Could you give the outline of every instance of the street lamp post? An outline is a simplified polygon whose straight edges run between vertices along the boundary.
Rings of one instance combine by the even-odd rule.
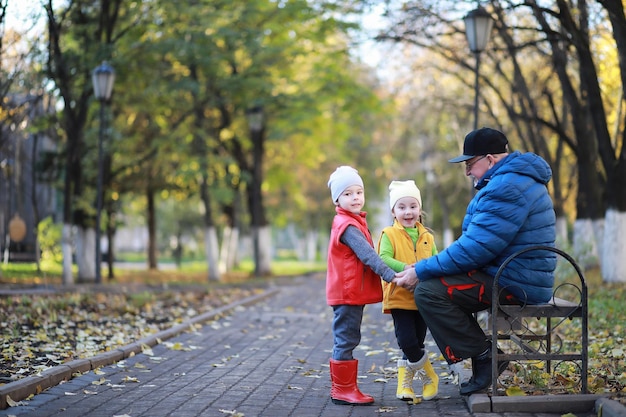
[[[259,230],[262,225],[261,188],[262,162],[262,133],[264,120],[263,107],[257,106],[248,110],[246,114],[253,144],[253,168],[250,194],[250,201],[251,217],[253,240],[254,272],[254,276],[257,277],[261,276],[260,263],[260,253]]]
[[[480,57],[481,52],[485,49],[490,37],[493,25],[493,21],[490,15],[483,7],[479,6],[478,8],[469,12],[464,18],[466,34],[470,49],[475,55],[475,89],[474,112],[474,130],[478,128],[479,75]]]
[[[114,69],[105,61],[101,65],[94,69],[92,76],[93,87],[95,96],[100,102],[100,123],[98,147],[98,158],[97,191],[96,220],[95,230],[96,234],[95,243],[96,250],[95,283],[101,283],[101,229],[100,224],[103,195],[102,197],[103,179],[103,141],[105,129],[105,116],[104,111],[106,102],[110,99],[112,91],[115,75]]]

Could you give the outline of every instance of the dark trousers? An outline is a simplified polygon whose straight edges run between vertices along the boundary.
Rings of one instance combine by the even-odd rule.
[[[478,271],[472,273],[449,276],[419,282],[414,293],[417,306],[440,350],[449,364],[477,356],[489,348],[490,343],[475,317],[474,313],[490,308],[491,304],[493,277]],[[504,290],[501,295],[501,303],[513,303],[512,296]]]
[[[424,354],[424,342],[427,330],[426,324],[422,316],[418,310],[391,309],[391,313],[394,323],[396,339],[399,347],[403,353],[403,359],[407,359],[411,362],[416,362],[420,360]]]

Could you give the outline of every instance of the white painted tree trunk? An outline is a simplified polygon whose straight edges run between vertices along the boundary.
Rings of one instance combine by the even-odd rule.
[[[325,263],[328,259],[328,255],[329,241],[330,238],[328,233],[326,233],[321,237],[320,238],[320,254],[321,258]]]
[[[259,262],[258,271],[261,276],[266,276],[271,274],[271,255],[272,249],[271,232],[271,228],[268,226],[264,226],[258,229],[259,247]]]
[[[220,248],[220,252],[218,264],[218,272],[221,274],[228,272],[228,261],[229,241],[231,237],[233,229],[227,225],[224,229],[223,234],[222,243]]]
[[[567,219],[563,216],[561,216],[556,218],[556,242],[558,248],[568,247],[569,246],[567,226]]]
[[[452,244],[454,240],[453,233],[454,232],[450,229],[445,229],[442,236],[443,240],[443,248],[438,248],[439,251],[446,248]]]
[[[317,230],[308,230],[306,234],[306,238],[305,247],[306,248],[305,253],[306,253],[305,260],[309,262],[313,262],[316,260],[317,250],[317,246],[318,238],[319,234]]]
[[[83,229],[85,228],[77,228],[76,241],[76,261],[78,269],[78,282],[85,283],[95,283],[95,268],[96,262],[95,257],[95,229],[93,228]]]
[[[228,249],[227,266],[229,271],[233,269],[239,265],[239,246],[240,228],[236,227],[232,229],[231,237],[228,243]]]
[[[571,254],[578,264],[583,270],[598,265],[598,261],[599,257],[598,252],[598,245],[596,239],[597,230],[595,230],[594,223],[591,219],[578,219],[574,222],[573,233],[573,250]]]
[[[606,212],[603,244],[601,268],[603,281],[608,282],[626,282],[626,213],[611,209]]]
[[[72,271],[72,225],[70,224],[64,223],[62,228],[61,245],[62,252],[63,258],[63,262],[62,281],[64,285],[70,285],[74,283]]]
[[[205,229],[205,247],[208,269],[208,281],[219,281],[220,277],[218,265],[219,248],[216,227],[209,227]]]
[[[218,270],[220,274],[224,274],[232,270],[235,266],[237,261],[239,232],[238,228],[225,227],[220,251],[220,256],[218,264]]]

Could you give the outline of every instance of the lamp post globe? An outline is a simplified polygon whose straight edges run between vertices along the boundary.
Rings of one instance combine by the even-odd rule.
[[[92,74],[92,79],[95,98],[100,101],[100,124],[98,146],[98,162],[96,207],[95,242],[96,251],[95,256],[95,282],[99,284],[101,281],[101,230],[100,225],[102,205],[103,171],[103,144],[105,128],[105,120],[104,113],[105,103],[110,99],[112,92],[115,76],[114,68],[104,61],[101,65],[95,68]]]
[[[115,76],[115,72],[112,66],[105,61],[101,65],[95,68],[92,74],[92,79],[95,98],[101,101],[108,101],[111,97]]]

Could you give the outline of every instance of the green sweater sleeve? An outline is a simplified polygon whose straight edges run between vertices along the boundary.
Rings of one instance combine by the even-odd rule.
[[[379,254],[384,263],[396,272],[400,272],[404,270],[405,265],[406,264],[393,258],[394,251],[390,241],[387,235],[383,233],[381,237],[380,243]]]

